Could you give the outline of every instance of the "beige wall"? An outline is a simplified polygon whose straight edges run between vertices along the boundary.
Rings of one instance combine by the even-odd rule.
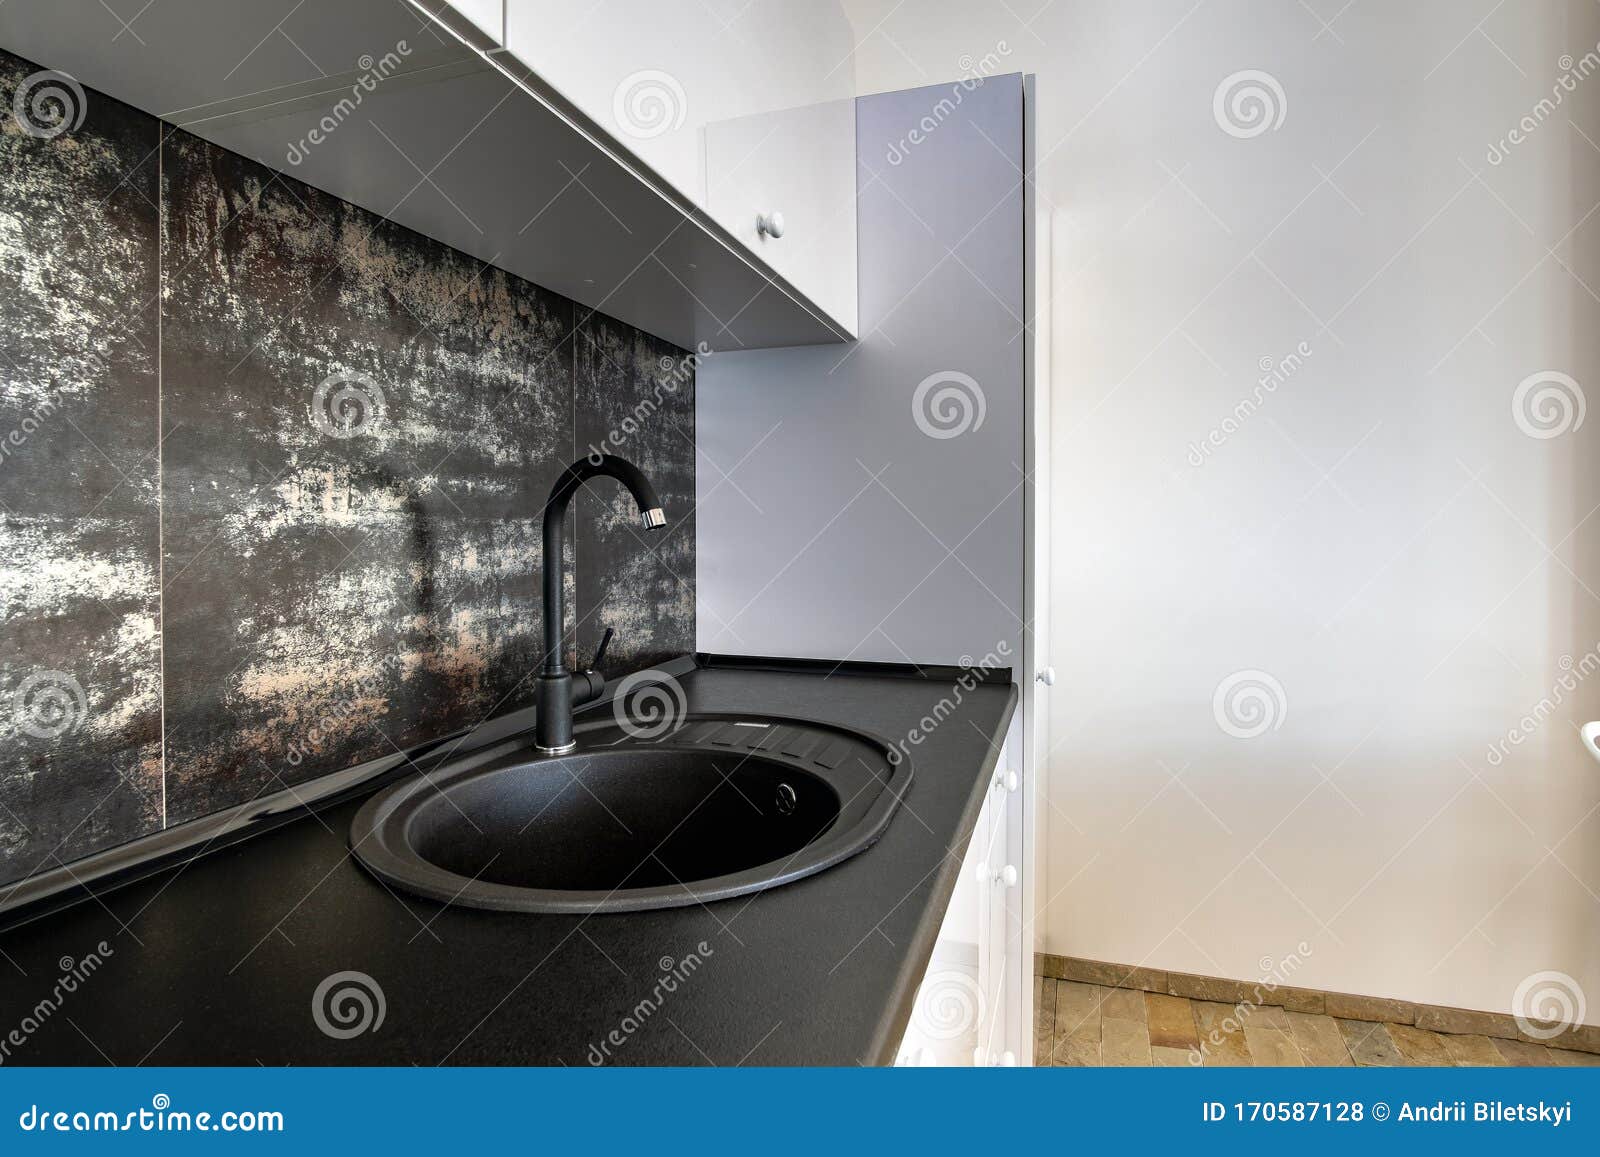
[[[1600,714],[1600,672],[1587,673],[1600,639],[1600,415],[1560,434],[1541,427],[1540,395],[1559,427],[1558,396],[1600,401],[1600,74],[1574,80],[1600,36],[1595,7],[1581,0],[1359,3],[976,0],[847,0],[863,93],[954,79],[987,57],[1039,75],[1040,203],[1052,213],[1053,572],[1048,653],[1054,668],[1038,948],[1065,954],[1247,978],[1307,945],[1296,983],[1513,1012],[1519,985],[1546,970],[1571,976],[1600,1020],[1600,769],[1582,753],[1575,725]],[[1284,117],[1258,133],[1215,97],[1226,78],[1248,69],[1271,75],[1254,82]],[[1503,756],[1491,746],[1526,715],[1546,717]],[[1288,360],[1281,382],[1260,390],[1261,366]],[[1525,115],[1536,125],[1518,144],[1505,139]]]

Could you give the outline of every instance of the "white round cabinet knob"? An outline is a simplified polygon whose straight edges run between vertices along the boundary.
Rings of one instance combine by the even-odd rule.
[[[997,772],[993,781],[993,786],[997,789],[1002,788],[1008,792],[1016,792],[1020,782],[1018,774],[1014,770],[1002,772]]]
[[[1600,721],[1593,721],[1583,725],[1580,732],[1581,740],[1588,751],[1596,760],[1600,762]]]
[[[1019,878],[1017,870],[1014,866],[1008,864],[993,875],[994,882],[1003,884],[1007,887],[1015,886]]]
[[[1040,669],[1036,674],[1036,681],[1047,686],[1053,686],[1056,681],[1056,675],[1053,666],[1047,666]]]
[[[783,214],[775,210],[768,213],[758,215],[757,226],[758,233],[769,236],[775,239],[782,237],[785,231],[785,222]]]
[[[1010,1050],[1006,1050],[1000,1054],[998,1062],[1000,1067],[1015,1067],[1016,1063],[1016,1056],[1014,1052]]]

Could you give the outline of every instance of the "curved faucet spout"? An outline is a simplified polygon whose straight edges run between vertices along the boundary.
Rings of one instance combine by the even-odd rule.
[[[613,455],[591,455],[569,465],[558,478],[545,503],[543,517],[543,614],[544,662],[538,685],[538,714],[535,743],[543,753],[558,753],[573,748],[572,727],[573,690],[571,673],[564,664],[562,641],[564,610],[564,533],[567,510],[575,493],[590,478],[605,476],[617,479],[628,489],[639,509],[645,529],[661,530],[667,523],[654,487],[634,464]],[[586,699],[599,692],[590,681]]]

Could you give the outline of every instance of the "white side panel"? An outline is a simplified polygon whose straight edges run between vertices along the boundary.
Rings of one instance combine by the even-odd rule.
[[[989,1039],[995,1011],[986,981],[990,971],[989,887],[986,881],[994,823],[991,807],[987,801],[977,822],[926,973],[896,1062],[900,1067],[964,1067],[973,1065],[976,1050]]]
[[[937,130],[895,164],[885,159],[950,92],[949,84],[864,98],[858,102],[861,340],[848,347],[731,352],[702,360],[697,375],[699,649],[744,654],[951,664],[963,661],[1013,668],[1021,657],[1024,512],[1024,200],[1021,173],[1022,78],[1006,75],[968,92]]]

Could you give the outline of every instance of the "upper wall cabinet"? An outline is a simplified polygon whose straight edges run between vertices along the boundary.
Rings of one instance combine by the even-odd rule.
[[[746,12],[720,0],[612,0],[604,4],[485,0],[12,0],[0,4],[0,48],[75,79],[93,100],[101,92],[684,347],[724,350],[841,341],[855,333],[854,113],[850,103],[849,35],[836,1],[799,5],[753,0]]]
[[[568,0],[504,0],[504,47],[550,86],[853,333],[856,327],[856,186],[853,33],[838,0],[613,0],[583,4]]]

